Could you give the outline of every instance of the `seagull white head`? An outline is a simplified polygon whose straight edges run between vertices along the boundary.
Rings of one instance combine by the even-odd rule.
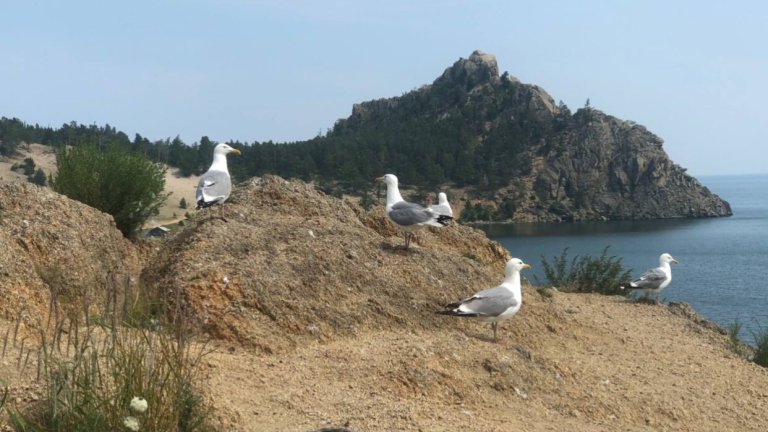
[[[227,144],[223,143],[219,143],[221,144],[216,145],[214,149],[214,157],[217,155],[226,155],[232,153],[237,155],[241,155],[241,152],[239,150],[232,147]]]
[[[530,265],[525,263],[518,258],[513,258],[506,262],[505,276],[509,277],[513,274],[519,272],[524,269],[530,269],[531,267]]]
[[[227,165],[227,160],[226,155],[232,153],[232,154],[241,155],[240,151],[224,143],[219,143],[221,144],[216,145],[213,152],[213,160],[209,170],[216,171],[221,171],[228,172]]]
[[[438,201],[440,205],[444,205],[448,206],[449,204],[447,199],[447,195],[443,192],[440,192],[438,195]]]
[[[385,174],[384,176],[376,178],[375,181],[378,183],[383,183],[387,185],[388,186],[397,186],[398,184],[398,178],[393,174]]]
[[[398,185],[398,181],[397,177],[393,174],[385,174],[384,176],[374,179],[378,183],[384,183],[386,186],[387,193],[387,197],[386,206],[388,212],[394,204],[404,200],[403,199],[399,191]]]
[[[667,253],[663,253],[660,257],[659,261],[661,265],[672,263],[674,264],[678,264],[678,261],[671,256],[671,255]]]

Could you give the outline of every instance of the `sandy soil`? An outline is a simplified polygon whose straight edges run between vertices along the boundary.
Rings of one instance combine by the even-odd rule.
[[[386,430],[440,431],[455,430],[492,431],[659,431],[764,431],[768,416],[768,371],[739,358],[726,349],[724,336],[702,327],[666,307],[631,304],[619,298],[590,295],[556,294],[551,302],[534,306],[561,318],[545,324],[546,332],[535,331],[526,309],[505,325],[506,342],[489,342],[490,328],[468,320],[461,331],[389,332],[366,332],[356,337],[327,344],[312,343],[284,356],[253,355],[238,348],[222,346],[209,358],[208,386],[230,431],[264,430],[301,431],[344,425],[355,431]]]
[[[50,147],[39,144],[27,144],[18,147],[18,152],[19,156],[12,158],[0,158],[0,182],[7,181],[27,181],[23,174],[11,170],[13,164],[21,162],[30,156],[35,162],[37,168],[41,168],[48,175],[56,171],[56,160],[55,151]]]
[[[145,227],[150,228],[155,226],[172,224],[184,219],[187,212],[191,214],[195,213],[195,196],[197,185],[199,180],[199,176],[182,177],[177,174],[178,170],[169,166],[165,176],[165,192],[171,194],[159,211],[159,215],[147,221]],[[179,204],[182,197],[187,201],[187,209],[180,208]]]
[[[426,331],[368,331],[329,343],[311,342],[289,353],[268,355],[218,341],[204,363],[206,377],[205,388],[216,407],[222,431],[310,431],[325,427],[346,427],[353,431],[437,431],[460,430],[485,431],[764,431],[768,416],[768,371],[733,355],[725,346],[725,336],[691,321],[676,308],[629,303],[621,298],[557,293],[549,300],[528,289],[525,294],[533,303],[504,326],[505,340],[497,344],[490,340],[490,327],[474,321],[463,321],[459,330],[436,328]],[[21,371],[17,348],[10,345],[0,363],[0,374],[11,389],[11,403],[20,405],[39,399],[43,390],[34,379],[35,359]],[[1,322],[0,331],[5,334],[11,323]]]

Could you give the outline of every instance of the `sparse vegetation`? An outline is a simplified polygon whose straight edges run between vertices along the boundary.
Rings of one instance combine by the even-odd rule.
[[[764,328],[760,328],[760,329],[752,333],[753,338],[755,343],[755,351],[752,360],[757,364],[764,367],[768,367],[768,329]]]
[[[207,350],[192,344],[189,328],[185,327],[185,320],[177,319],[163,326],[125,326],[126,321],[135,324],[158,322],[155,318],[143,320],[136,317],[151,312],[154,302],[138,297],[132,299],[127,285],[119,288],[118,278],[110,277],[107,286],[108,299],[99,316],[90,316],[88,303],[81,305],[84,314],[56,317],[47,330],[41,330],[38,347],[21,346],[19,368],[27,367],[31,353],[37,356],[38,376],[45,388],[42,401],[22,411],[8,408],[9,419],[16,431],[58,431],[67,432],[117,430],[179,431],[214,431],[210,421],[211,409],[198,392],[198,367]],[[11,341],[6,335],[5,344],[17,344],[15,332]],[[51,310],[59,309],[53,303]],[[1,397],[0,409],[5,398]]]
[[[58,152],[57,158],[58,172],[52,183],[54,190],[112,215],[119,230],[128,238],[134,237],[145,221],[158,210],[167,197],[163,192],[165,168],[139,154],[130,152],[117,146],[111,146],[103,152],[94,146],[80,146]]]
[[[743,358],[748,358],[750,355],[748,347],[740,340],[739,335],[742,328],[742,323],[737,319],[727,328],[728,334],[728,341],[730,350],[736,354]]]
[[[550,285],[567,292],[595,292],[608,295],[628,295],[627,291],[620,288],[621,283],[629,279],[632,271],[624,269],[621,258],[614,256],[608,256],[609,245],[604,249],[599,257],[595,257],[588,255],[577,255],[568,261],[568,248],[564,249],[559,257],[553,257],[552,264],[542,255],[542,263],[545,275]]]

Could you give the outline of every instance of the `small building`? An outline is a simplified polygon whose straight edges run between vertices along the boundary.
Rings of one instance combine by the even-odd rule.
[[[150,237],[161,238],[168,236],[171,230],[163,226],[158,226],[156,227],[151,229],[147,231],[146,236],[146,237]]]

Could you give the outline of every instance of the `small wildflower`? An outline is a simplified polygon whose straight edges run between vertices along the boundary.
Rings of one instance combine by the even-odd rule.
[[[130,403],[130,407],[134,412],[141,413],[145,412],[147,410],[148,406],[147,400],[141,397],[133,397]]]
[[[123,423],[125,427],[132,431],[137,432],[140,430],[139,420],[137,418],[130,416],[124,418]]]

